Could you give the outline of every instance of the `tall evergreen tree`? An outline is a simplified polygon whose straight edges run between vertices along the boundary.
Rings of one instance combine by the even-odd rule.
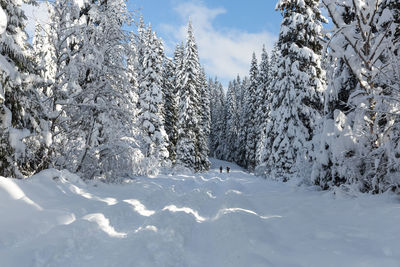
[[[198,53],[191,23],[189,21],[187,42],[181,68],[178,74],[179,78],[179,87],[180,91],[178,123],[177,159],[177,164],[198,171],[203,171],[208,169],[210,165],[209,161],[205,157],[208,153],[205,133],[201,130],[201,119],[199,106],[201,100],[200,67]]]
[[[145,51],[146,47],[146,28],[144,24],[144,21],[142,16],[140,16],[139,21],[136,38],[135,53],[135,64],[136,69],[135,71],[138,78],[142,77],[145,75],[144,64],[143,65]]]
[[[266,173],[266,164],[271,153],[272,149],[272,141],[274,140],[278,133],[273,133],[272,129],[274,125],[271,121],[271,114],[273,105],[274,97],[279,92],[272,86],[274,81],[277,79],[279,69],[277,64],[279,57],[279,52],[278,47],[276,42],[271,53],[270,66],[269,70],[268,93],[268,101],[266,107],[266,115],[268,118],[265,122],[261,133],[262,137],[258,145],[258,150],[257,154],[258,164],[256,172],[257,174],[262,175]]]
[[[260,164],[261,160],[260,155],[263,148],[263,144],[262,140],[265,138],[266,134],[264,131],[267,123],[269,111],[270,87],[270,64],[269,57],[264,45],[259,68],[259,72],[257,92],[256,111],[255,120],[257,129],[255,141],[256,145],[256,167]]]
[[[250,77],[249,75],[250,82],[249,86],[246,92],[245,104],[244,104],[247,115],[247,120],[245,125],[246,137],[246,163],[245,167],[251,170],[255,169],[256,163],[256,156],[257,140],[259,128],[258,128],[256,116],[257,106],[258,90],[259,80],[258,82],[259,74],[257,59],[255,53],[253,53],[250,70]]]
[[[176,146],[177,137],[178,129],[177,131],[178,108],[178,99],[176,93],[175,81],[176,81],[175,71],[176,67],[174,63],[171,59],[167,58],[164,60],[163,78],[164,108],[165,130],[168,136],[169,141],[168,146],[169,157],[172,163],[175,163],[176,157]]]
[[[139,113],[138,124],[141,128],[143,141],[142,143],[144,156],[163,164],[168,158],[168,137],[164,128],[164,108],[163,106],[164,100],[162,88],[163,84],[162,76],[163,72],[162,66],[164,59],[164,53],[162,43],[158,40],[156,35],[152,31],[150,25],[147,29],[146,36],[144,54],[142,65],[144,71],[143,76],[139,78],[139,105],[140,111]]]
[[[268,170],[274,178],[286,180],[302,166],[305,170],[312,159],[314,147],[311,142],[315,134],[317,123],[321,116],[322,110],[322,94],[325,88],[325,81],[324,72],[321,65],[322,56],[321,33],[321,24],[324,20],[319,9],[319,1],[315,0],[306,1],[282,0],[277,3],[277,9],[282,10],[283,18],[278,44],[280,55],[278,62],[278,75],[272,86],[277,92],[272,102],[271,122],[273,126],[271,135],[275,137],[272,144],[272,150],[267,163]]]
[[[199,131],[200,133],[198,137],[198,146],[200,161],[199,165],[200,171],[206,171],[210,168],[211,164],[208,159],[209,153],[210,120],[210,94],[208,86],[205,71],[201,67],[199,75],[199,104],[198,108],[199,122]]]
[[[246,157],[247,141],[247,137],[248,113],[246,109],[247,108],[246,103],[247,96],[246,94],[247,90],[250,86],[250,81],[248,77],[244,77],[242,81],[238,75],[237,80],[233,83],[235,89],[237,98],[236,101],[238,109],[237,114],[239,118],[238,121],[238,129],[236,145],[235,161],[238,165],[243,166],[247,166]]]
[[[50,144],[47,140],[48,132],[48,123],[44,115],[39,94],[36,88],[38,80],[35,71],[34,61],[30,52],[31,48],[27,40],[27,35],[25,31],[25,25],[27,18],[24,13],[21,6],[22,2],[29,4],[37,4],[36,1],[23,1],[1,0],[0,5],[4,10],[8,21],[4,33],[0,35],[0,58],[2,67],[0,70],[0,112],[1,116],[0,139],[0,159],[1,163],[0,170],[0,175],[12,177],[23,178],[43,169],[48,166],[47,150]]]
[[[237,140],[239,132],[238,125],[239,114],[238,113],[238,108],[235,89],[233,82],[230,82],[228,88],[226,99],[226,120],[225,124],[226,130],[226,146],[225,159],[232,162],[236,161],[236,152],[238,148],[237,145]]]
[[[211,121],[210,142],[210,146],[211,156],[212,156],[218,159],[225,159],[225,153],[226,127],[225,123],[226,123],[225,97],[222,84],[216,78],[215,80],[209,79],[210,95],[210,107]]]

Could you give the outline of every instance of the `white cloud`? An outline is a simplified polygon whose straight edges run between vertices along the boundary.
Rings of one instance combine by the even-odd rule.
[[[48,12],[47,5],[45,2],[41,2],[38,6],[34,6],[25,4],[22,5],[22,9],[23,9],[28,19],[26,27],[26,31],[31,39],[34,35],[35,27],[37,21],[43,25],[44,24],[48,22]]]
[[[174,48],[172,44],[186,39],[186,34],[187,22],[190,18],[192,22],[196,39],[199,49],[200,58],[209,76],[218,76],[224,83],[235,78],[237,74],[244,76],[248,74],[249,70],[250,62],[253,51],[259,56],[261,53],[262,45],[265,44],[268,51],[271,51],[276,38],[273,34],[267,32],[251,33],[242,30],[234,29],[216,29],[213,23],[217,16],[228,13],[224,8],[211,9],[200,3],[189,2],[177,5],[174,9],[182,19],[182,25],[177,27],[169,24],[164,24],[160,27],[165,36],[173,36],[172,40],[168,40],[167,45],[167,52],[171,52]]]

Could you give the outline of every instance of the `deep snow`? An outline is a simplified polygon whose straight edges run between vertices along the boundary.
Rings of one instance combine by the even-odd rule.
[[[400,202],[392,196],[348,195],[314,191],[310,188],[268,181],[244,172],[235,165],[214,160],[212,170],[207,174],[163,176],[152,178],[142,177],[124,184],[110,185],[99,183],[85,184],[77,177],[66,172],[48,170],[28,180],[16,180],[0,178],[0,266],[200,266],[363,266],[400,266]],[[231,174],[219,173],[219,165],[231,166]]]

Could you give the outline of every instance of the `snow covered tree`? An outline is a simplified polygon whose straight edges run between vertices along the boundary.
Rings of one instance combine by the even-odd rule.
[[[55,30],[65,26],[66,21],[71,19],[67,17],[61,19],[54,15],[55,12],[64,12],[63,16],[66,15],[67,6],[63,11],[55,8],[55,3],[47,3],[47,8],[48,14],[50,21],[42,25],[39,21],[36,22],[35,31],[33,38],[32,44],[33,48],[33,57],[35,61],[36,65],[36,69],[45,83],[42,87],[45,95],[49,96],[50,92],[51,84],[56,80],[56,74],[58,67],[58,63],[62,63],[56,61],[57,55],[56,54],[56,50],[54,37],[58,34],[54,32]],[[72,9],[72,7],[68,7],[68,9]],[[60,47],[56,47],[58,48],[60,51]],[[63,26],[57,25],[62,24]]]
[[[143,66],[144,57],[146,46],[146,28],[144,24],[144,21],[142,16],[140,16],[139,21],[136,38],[134,38],[135,40],[135,45],[131,45],[135,50],[134,54],[135,58],[134,57],[135,65],[135,74],[137,77],[137,79],[144,76],[144,64]]]
[[[323,3],[327,9],[332,20],[335,34],[331,36],[328,49],[331,60],[331,76],[326,98],[329,104],[327,112],[330,116],[325,122],[321,140],[319,160],[314,166],[313,178],[315,183],[325,189],[344,184],[357,184],[360,190],[377,193],[385,191],[389,188],[398,186],[398,182],[386,182],[388,172],[397,172],[387,166],[391,156],[395,155],[386,141],[394,138],[393,131],[396,127],[392,127],[397,120],[398,108],[398,101],[392,101],[398,97],[390,88],[388,76],[390,65],[385,51],[394,52],[393,46],[397,30],[395,26],[394,14],[390,8],[383,8],[386,1],[342,1],[324,0]],[[335,99],[340,100],[339,105],[335,105]],[[380,12],[385,15],[379,16]]]
[[[179,102],[178,125],[177,158],[177,164],[184,167],[198,171],[203,171],[208,169],[210,164],[207,158],[208,150],[205,133],[201,130],[201,119],[199,106],[201,101],[200,66],[197,48],[191,23],[189,21],[187,41],[181,67],[178,74],[179,80]]]
[[[0,136],[0,175],[12,177],[23,178],[43,169],[48,166],[48,159],[47,155],[48,147],[48,124],[41,104],[41,100],[37,89],[38,83],[38,77],[35,72],[34,60],[31,56],[31,48],[27,40],[27,35],[25,31],[25,24],[27,19],[21,7],[22,2],[36,5],[36,1],[24,1],[2,0],[0,5],[4,11],[8,23],[4,23],[6,27],[4,33],[0,35],[0,60],[1,64],[0,73],[0,115],[1,119]]]
[[[169,143],[168,144],[169,159],[170,159],[172,163],[175,163],[176,155],[177,125],[178,113],[178,100],[176,92],[175,81],[176,80],[175,71],[176,68],[174,62],[170,58],[166,58],[164,62],[163,75],[163,83],[164,105],[165,130],[168,136]]]
[[[210,111],[211,119],[210,142],[210,148],[211,156],[220,159],[225,159],[225,154],[226,126],[226,119],[225,100],[225,96],[222,85],[216,78],[215,80],[209,79],[210,95]]]
[[[211,164],[208,159],[209,153],[210,120],[210,94],[208,86],[205,71],[201,67],[199,75],[199,106],[198,104],[199,128],[198,142],[199,160],[200,160],[199,165],[200,171],[207,171]]]
[[[246,103],[246,94],[247,90],[250,86],[250,81],[248,77],[244,77],[242,81],[238,75],[237,80],[233,82],[234,91],[236,92],[236,102],[237,108],[238,124],[237,128],[238,128],[237,140],[235,145],[236,149],[235,158],[235,162],[239,165],[244,167],[247,166],[246,158],[247,140],[247,135],[248,115]]]
[[[237,148],[237,143],[239,128],[238,130],[239,122],[238,106],[237,103],[236,94],[233,82],[230,82],[228,88],[226,99],[226,128],[225,132],[226,136],[226,141],[225,160],[233,162],[237,160],[236,155],[238,147]]]
[[[34,45],[34,55],[38,65],[38,69],[44,81],[41,87],[41,96],[43,99],[43,106],[50,124],[49,127],[51,133],[50,140],[52,145],[49,154],[50,161],[52,166],[58,166],[58,158],[63,154],[64,146],[61,136],[63,122],[66,116],[58,102],[66,100],[68,88],[70,81],[77,77],[69,78],[69,73],[76,73],[76,66],[69,64],[77,50],[76,40],[80,32],[76,23],[79,18],[79,8],[74,1],[56,1],[52,3],[48,3],[48,8],[49,22],[44,26],[37,25],[33,43]]]
[[[265,138],[266,134],[264,131],[267,123],[269,112],[270,87],[270,64],[269,57],[264,44],[259,68],[259,72],[257,92],[256,111],[255,119],[256,123],[255,124],[257,128],[256,136],[255,140],[256,146],[256,160],[255,165],[257,166],[261,163],[260,155],[263,148],[262,144],[263,144],[262,140]]]
[[[257,100],[257,90],[259,83],[258,79],[259,77],[259,73],[257,59],[255,53],[253,53],[250,70],[250,76],[249,74],[250,83],[245,95],[246,96],[244,106],[245,111],[247,115],[245,127],[246,135],[246,157],[245,161],[246,163],[245,167],[251,170],[255,169],[256,163],[256,153],[258,132],[259,128],[258,127],[256,118]]]
[[[258,146],[257,158],[258,162],[257,163],[258,165],[255,171],[256,174],[260,175],[264,175],[267,173],[266,164],[271,153],[272,149],[272,143],[278,133],[273,132],[272,129],[274,125],[271,121],[270,115],[272,111],[274,96],[278,94],[278,91],[272,86],[274,81],[277,79],[279,69],[277,64],[279,57],[279,52],[278,47],[276,42],[271,53],[270,65],[269,72],[269,79],[268,86],[269,94],[268,101],[266,107],[268,119],[263,126],[261,134],[262,135]]]
[[[70,20],[57,29],[56,44],[62,46],[60,61],[60,76],[54,87],[55,110],[58,114],[52,126],[58,131],[56,143],[58,148],[56,166],[67,168],[72,171],[80,173],[86,179],[96,178],[110,180],[135,173],[134,166],[137,160],[137,145],[135,141],[135,129],[133,125],[134,101],[134,95],[131,90],[129,77],[126,70],[127,47],[128,37],[122,28],[130,19],[125,2],[121,0],[112,2],[94,1],[81,3],[77,9],[73,2],[57,1],[55,5],[60,5],[60,10],[68,10],[65,14],[56,12],[56,16],[63,21],[63,15]],[[72,6],[74,11],[69,10]]]
[[[127,49],[127,74],[129,79],[130,87],[132,92],[135,96],[136,101],[135,102],[137,106],[138,96],[137,97],[138,90],[138,78],[139,80],[138,71],[139,68],[138,63],[138,53],[136,36],[132,33],[130,33],[128,46]]]
[[[204,133],[207,140],[207,145],[208,143],[210,132],[210,88],[208,84],[206,74],[204,68],[201,69],[200,80],[200,92],[201,90],[200,98],[200,111],[201,123],[201,127]],[[207,151],[208,149],[208,144],[206,149]]]
[[[321,66],[322,52],[321,37],[321,23],[325,21],[319,9],[319,1],[315,0],[306,1],[282,0],[277,3],[277,9],[281,10],[284,18],[281,27],[278,44],[280,55],[277,64],[279,68],[273,86],[276,92],[273,97],[270,117],[272,126],[270,135],[274,137],[272,144],[272,150],[267,163],[268,174],[277,179],[287,180],[292,174],[298,172],[300,167],[306,169],[311,162],[314,151],[312,140],[314,137],[317,124],[322,112],[322,94],[325,88],[325,73]]]
[[[142,142],[143,154],[150,160],[161,163],[164,166],[169,156],[167,147],[168,145],[168,137],[164,128],[164,109],[163,104],[164,100],[162,88],[163,84],[163,69],[162,65],[164,60],[164,53],[162,44],[158,39],[155,33],[153,33],[150,26],[149,26],[146,33],[145,46],[142,65],[144,76],[139,77],[139,105],[140,111],[139,113],[138,124],[142,132]]]

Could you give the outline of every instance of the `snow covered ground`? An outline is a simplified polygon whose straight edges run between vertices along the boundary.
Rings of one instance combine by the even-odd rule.
[[[292,185],[267,181],[244,172],[235,165],[213,160],[212,170],[207,174],[163,176],[152,178],[139,178],[126,184],[110,185],[99,183],[85,184],[77,177],[68,173],[49,170],[25,181],[0,178],[0,266],[187,266],[361,266],[400,266],[400,202],[392,196],[359,195],[355,198],[330,192],[320,192]],[[231,166],[231,173],[219,173],[219,165]]]

